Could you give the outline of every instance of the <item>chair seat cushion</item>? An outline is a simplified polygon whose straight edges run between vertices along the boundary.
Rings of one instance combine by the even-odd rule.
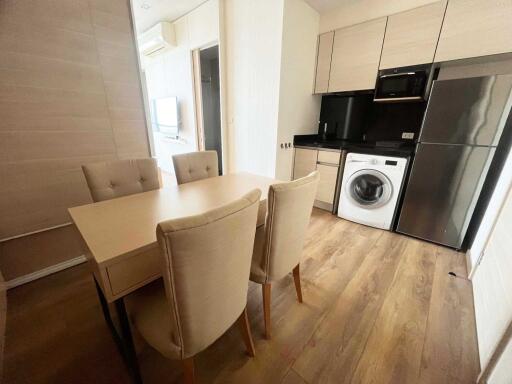
[[[162,279],[158,280],[148,285],[137,290],[128,296],[127,301],[128,309],[132,322],[146,342],[163,355],[171,359],[179,359],[181,349],[176,343],[171,327],[171,314],[169,308],[169,304],[166,298],[164,285]]]

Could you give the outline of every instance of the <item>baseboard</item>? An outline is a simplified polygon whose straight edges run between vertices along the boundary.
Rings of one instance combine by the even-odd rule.
[[[471,280],[473,276],[474,268],[473,264],[472,266],[471,254],[471,250],[468,250],[465,255],[466,266],[468,279]]]
[[[85,254],[77,257],[43,269],[14,279],[10,280],[6,282],[7,290],[33,281],[77,265],[85,262],[86,260]]]
[[[321,209],[325,210],[330,211],[332,212],[333,206],[333,204],[331,204],[317,200],[314,201],[314,206]]]

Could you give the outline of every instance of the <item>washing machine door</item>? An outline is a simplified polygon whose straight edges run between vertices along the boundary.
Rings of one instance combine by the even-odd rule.
[[[346,192],[351,202],[360,207],[367,209],[374,209],[382,206],[388,203],[392,196],[393,191],[393,187],[388,177],[384,174],[376,170],[364,169],[356,172],[350,176],[346,185]]]

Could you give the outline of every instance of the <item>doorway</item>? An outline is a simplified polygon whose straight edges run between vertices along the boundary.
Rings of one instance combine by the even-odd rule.
[[[201,113],[198,113],[198,123],[197,128],[201,143],[200,145],[201,149],[210,150],[216,150],[219,161],[219,172],[223,175],[222,152],[221,118],[220,91],[219,60],[219,53],[218,44],[211,47],[199,50],[199,73],[196,72],[196,76],[200,77],[200,101]]]

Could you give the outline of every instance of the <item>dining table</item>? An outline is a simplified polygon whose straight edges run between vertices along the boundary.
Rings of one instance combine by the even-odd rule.
[[[267,208],[266,203],[269,187],[279,181],[268,177],[247,173],[231,173],[222,176],[207,178],[179,185],[166,186],[159,189],[70,208],[68,210],[73,221],[82,237],[86,251],[86,258],[91,269],[104,317],[123,358],[130,369],[134,382],[138,383],[142,382],[139,370],[124,298],[132,292],[161,277],[162,260],[156,236],[156,226],[163,221],[201,214],[240,198],[254,188],[262,191],[256,226],[264,225]],[[117,325],[111,315],[109,304],[113,304],[117,315]]]

